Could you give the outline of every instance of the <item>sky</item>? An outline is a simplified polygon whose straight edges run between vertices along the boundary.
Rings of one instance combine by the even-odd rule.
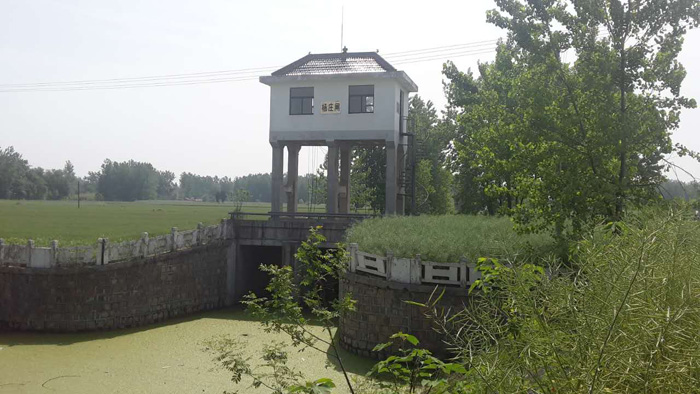
[[[419,85],[419,95],[440,108],[446,104],[442,89],[442,63],[450,58],[462,71],[494,58],[495,52],[464,56],[390,58],[392,53],[478,42],[505,37],[505,32],[487,23],[485,12],[496,7],[492,0],[446,1],[332,1],[134,0],[130,1],[58,0],[0,0],[0,85],[142,77],[263,68],[268,73],[307,54],[340,51],[341,9],[344,14],[343,43],[351,51],[378,51],[399,69],[405,71]],[[253,79],[162,87],[65,91],[0,92],[0,148],[14,146],[33,167],[60,168],[70,159],[78,175],[98,170],[104,159],[148,161],[160,170],[232,177],[271,171],[271,150],[268,142],[269,122],[269,88]],[[689,31],[680,59],[688,71],[681,94],[700,99],[700,30]],[[700,151],[700,109],[685,110],[673,140]],[[312,165],[323,160],[322,151],[305,148],[301,152],[299,172],[303,174],[314,170]],[[699,177],[700,165],[689,158],[671,158],[675,163]],[[679,171],[679,178],[687,181],[691,177]]]

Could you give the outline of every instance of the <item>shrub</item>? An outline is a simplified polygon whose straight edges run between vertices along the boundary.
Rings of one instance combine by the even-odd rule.
[[[696,340],[700,327],[700,236],[700,222],[691,219],[690,213],[671,210],[665,213],[644,213],[624,224],[602,226],[575,247],[572,268],[551,266],[546,270],[527,264],[510,266],[486,259],[482,260],[482,269],[489,274],[476,286],[486,291],[472,294],[470,305],[456,315],[448,316],[433,306],[430,312],[443,329],[449,342],[471,373],[465,376],[482,392],[649,392],[696,392],[700,381],[700,341]]]
[[[323,353],[337,362],[344,376],[350,393],[354,393],[353,385],[343,363],[337,337],[334,333],[335,324],[341,313],[354,310],[355,302],[348,293],[344,298],[328,301],[329,284],[337,281],[347,264],[347,255],[342,245],[337,245],[337,251],[321,248],[326,241],[319,226],[311,228],[307,240],[302,243],[295,255],[297,266],[296,272],[289,266],[261,265],[260,269],[269,275],[270,280],[266,288],[268,296],[260,297],[253,293],[246,295],[243,303],[252,315],[261,319],[262,327],[265,332],[284,333],[288,335],[293,347],[298,347],[300,351],[310,349]],[[287,367],[287,354],[282,343],[267,348],[262,356],[264,363],[256,367],[251,363],[251,359],[243,357],[240,352],[240,344],[227,338],[209,341],[206,348],[216,354],[216,361],[232,374],[232,381],[238,384],[245,375],[252,378],[254,387],[264,386],[276,394],[289,393],[330,393],[335,384],[331,379],[324,378],[313,381],[304,381],[302,373]],[[318,334],[309,329],[309,324],[318,324],[325,332]]]
[[[348,232],[347,239],[349,243],[357,243],[362,251],[380,255],[384,255],[388,249],[397,256],[410,257],[420,253],[424,260],[439,262],[456,262],[465,257],[473,262],[482,257],[490,257],[511,260],[520,257],[546,254],[553,250],[553,242],[550,236],[541,234],[519,235],[514,232],[512,223],[508,218],[468,215],[453,215],[433,216],[423,216],[375,218],[365,220],[353,226]]]

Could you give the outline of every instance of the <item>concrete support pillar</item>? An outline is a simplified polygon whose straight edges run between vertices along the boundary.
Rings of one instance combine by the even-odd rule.
[[[386,141],[386,178],[385,189],[386,193],[385,206],[385,215],[396,215],[397,189],[397,154],[396,143],[392,141]]]
[[[297,251],[298,246],[299,246],[297,242],[282,242],[282,266],[290,266],[295,270],[295,255]]]
[[[287,212],[294,213],[297,211],[297,205],[298,201],[297,194],[298,172],[298,162],[300,146],[298,145],[287,145],[288,157],[288,169],[287,182],[285,188],[287,203]]]
[[[334,141],[328,143],[327,190],[327,203],[326,209],[327,213],[337,213],[338,203],[338,163],[339,149],[336,143]]]
[[[351,154],[352,148],[348,145],[340,148],[340,173],[339,208],[339,213],[350,213],[350,176]]]
[[[280,212],[282,209],[282,194],[283,172],[284,146],[280,144],[274,143],[272,146],[273,151],[272,158],[271,187],[271,212]]]
[[[404,183],[402,177],[406,176],[405,175],[406,155],[406,146],[403,142],[398,145],[397,162],[397,187],[396,210],[397,215],[405,215],[405,190]],[[406,139],[404,137],[402,140]]]

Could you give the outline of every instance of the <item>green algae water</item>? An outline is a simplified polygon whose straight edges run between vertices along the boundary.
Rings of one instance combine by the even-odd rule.
[[[172,320],[166,323],[127,330],[70,334],[22,333],[0,333],[0,393],[221,393],[225,390],[243,393],[264,393],[269,391],[250,387],[251,380],[245,380],[238,385],[232,384],[230,374],[215,363],[212,354],[204,351],[206,341],[225,335],[245,342],[242,351],[257,360],[264,345],[276,340],[287,342],[287,336],[265,333],[259,322],[252,320],[239,309],[230,309],[199,314],[186,319]],[[331,378],[337,385],[336,393],[348,393],[340,369],[325,355],[311,349],[301,352],[289,347],[289,365],[303,373],[308,381],[324,377]],[[370,360],[344,353],[344,365],[356,378],[365,374],[374,363]],[[319,326],[310,329],[322,332]]]

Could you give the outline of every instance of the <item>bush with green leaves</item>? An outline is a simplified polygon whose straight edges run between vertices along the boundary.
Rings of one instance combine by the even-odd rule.
[[[336,249],[325,249],[326,238],[322,235],[320,226],[311,229],[307,240],[302,243],[295,255],[297,266],[296,273],[292,266],[261,265],[261,269],[269,275],[269,283],[266,287],[267,296],[259,296],[253,293],[248,294],[243,302],[252,315],[260,319],[265,332],[288,334],[292,347],[299,347],[301,351],[312,349],[327,355],[337,362],[343,373],[350,392],[354,393],[353,386],[343,363],[334,330],[340,313],[354,310],[355,302],[348,293],[343,298],[329,300],[329,292],[347,266],[348,257],[344,247],[338,244]],[[304,375],[287,367],[287,358],[283,346],[268,347],[261,357],[264,362],[256,368],[251,365],[251,359],[243,357],[238,350],[235,341],[223,340],[209,347],[217,354],[216,360],[234,375],[232,379],[237,384],[244,375],[252,378],[254,387],[264,386],[276,393],[328,393],[336,385],[329,379],[324,378],[313,381],[304,381]],[[310,329],[311,324],[323,327],[323,335]]]
[[[369,375],[379,379],[375,383],[380,391],[393,393],[404,392],[411,394],[418,393],[465,393],[467,388],[460,379],[468,372],[460,363],[447,363],[435,357],[429,350],[418,347],[419,341],[415,336],[400,332],[391,336],[390,341],[376,345],[373,351],[380,351],[398,347],[394,354],[381,361],[374,366]]]
[[[389,251],[400,257],[411,257],[420,253],[422,260],[449,263],[457,263],[464,257],[473,262],[482,257],[490,257],[504,259],[512,259],[545,255],[554,252],[553,238],[545,234],[518,235],[513,229],[513,224],[507,217],[500,217],[473,215],[442,215],[438,216],[423,215],[407,217],[402,216],[367,219],[354,225],[347,232],[347,243],[357,243],[361,251],[381,255]]]
[[[473,289],[467,306],[456,314],[448,315],[433,302],[428,305],[428,311],[445,333],[447,341],[468,370],[464,380],[479,392],[576,392],[644,392],[648,393],[695,392],[700,385],[700,343],[697,339],[700,325],[700,225],[688,210],[673,208],[640,213],[626,222],[600,226],[574,248],[571,266],[558,266],[553,262],[544,268],[531,264],[509,264],[488,259],[481,260],[479,269],[484,273]]]
[[[257,388],[264,387],[274,394],[293,393],[302,393],[319,394],[330,393],[335,384],[329,379],[319,379],[315,381],[307,381],[302,383],[304,376],[301,372],[290,368],[287,363],[288,357],[285,344],[276,342],[264,346],[260,364],[255,364],[251,357],[244,357],[238,349],[245,348],[244,342],[228,337],[221,337],[205,342],[205,350],[216,354],[215,360],[226,370],[232,374],[231,381],[238,385],[246,376],[252,379],[251,387]],[[223,394],[236,394],[240,391],[229,392],[227,391]]]

